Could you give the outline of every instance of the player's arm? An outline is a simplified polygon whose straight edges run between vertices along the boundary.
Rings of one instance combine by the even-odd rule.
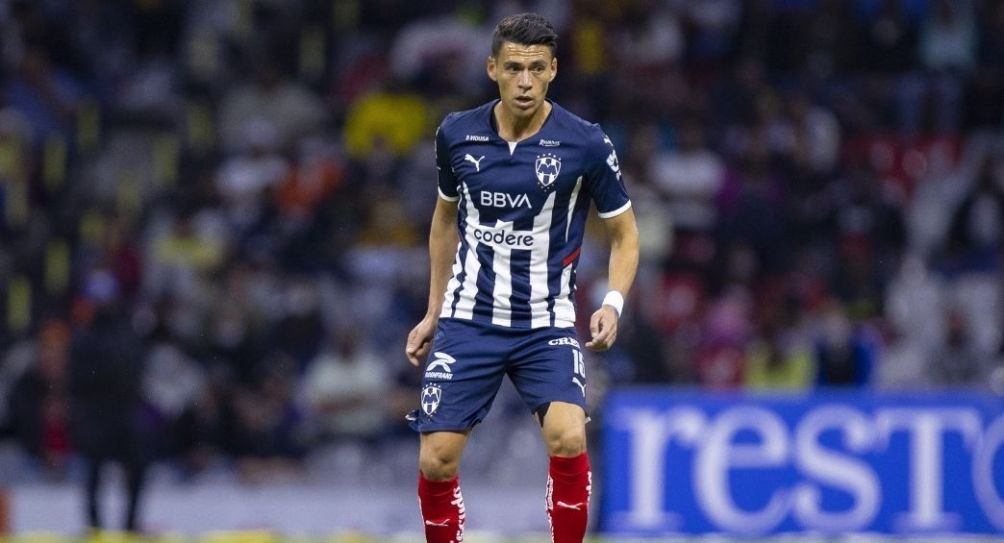
[[[406,355],[410,363],[417,366],[427,357],[444,300],[444,293],[451,274],[452,265],[459,239],[458,229],[456,224],[458,203],[439,197],[437,201],[431,224],[429,238],[430,270],[430,284],[429,297],[426,315],[412,330],[407,338]]]
[[[608,282],[610,290],[601,307],[593,313],[590,322],[591,339],[586,343],[586,347],[595,351],[603,351],[608,349],[616,342],[619,313],[622,307],[623,300],[628,294],[634,280],[639,260],[639,237],[633,209],[629,208],[619,214],[602,220],[610,243],[610,252],[608,268]]]
[[[426,318],[438,319],[444,299],[444,293],[451,274],[452,266],[459,241],[457,222],[458,205],[456,201],[449,201],[438,197],[430,229],[429,242],[430,264],[430,290]]]

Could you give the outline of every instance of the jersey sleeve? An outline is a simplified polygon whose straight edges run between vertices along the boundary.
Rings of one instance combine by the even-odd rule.
[[[587,173],[591,194],[600,218],[611,218],[627,210],[632,206],[624,185],[616,151],[610,139],[597,126],[590,138],[589,157],[589,166]]]
[[[448,116],[439,127],[436,133],[435,144],[436,166],[438,174],[438,189],[439,197],[447,201],[455,202],[459,200],[458,185],[449,156],[449,145],[445,133],[444,126],[449,118]]]

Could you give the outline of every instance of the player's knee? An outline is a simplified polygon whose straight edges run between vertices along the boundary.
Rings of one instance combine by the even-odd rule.
[[[443,448],[427,447],[423,447],[420,452],[419,465],[422,473],[428,480],[449,480],[456,476],[459,468],[459,455]]]
[[[571,428],[549,433],[546,440],[549,455],[569,457],[576,456],[586,451],[586,438],[584,428]]]

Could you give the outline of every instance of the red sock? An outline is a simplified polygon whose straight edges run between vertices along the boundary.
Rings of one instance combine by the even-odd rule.
[[[585,536],[588,514],[588,504],[591,491],[591,474],[589,461],[587,453],[583,453],[571,458],[551,456],[547,484],[546,505],[554,543],[581,543]]]
[[[463,532],[465,516],[465,510],[458,477],[445,481],[429,481],[420,471],[418,489],[419,502],[425,526],[426,542],[431,543],[459,543],[463,541]]]

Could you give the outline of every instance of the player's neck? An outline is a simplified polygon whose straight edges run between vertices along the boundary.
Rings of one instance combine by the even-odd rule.
[[[552,104],[545,100],[535,113],[531,116],[523,118],[512,115],[500,102],[495,106],[493,111],[499,136],[503,139],[510,142],[517,142],[529,138],[539,131],[548,117],[552,109]]]

